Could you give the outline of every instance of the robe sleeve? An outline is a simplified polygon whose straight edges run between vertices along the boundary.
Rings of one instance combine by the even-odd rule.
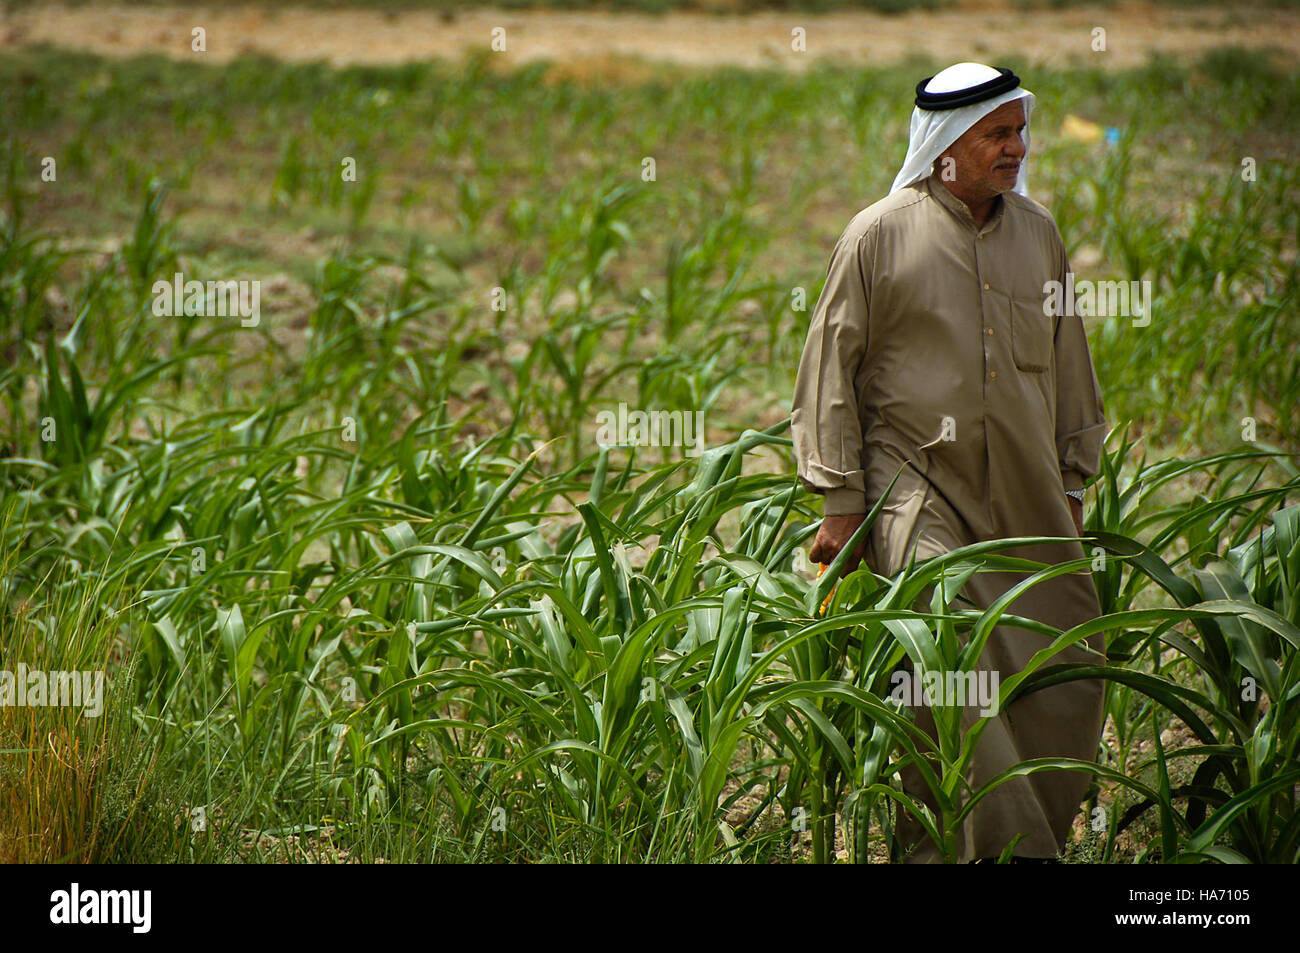
[[[825,282],[811,320],[796,379],[792,409],[792,434],[799,478],[806,489],[824,496],[824,516],[866,513],[867,509],[862,428],[857,380],[867,350],[869,279],[873,231],[861,237],[846,230],[832,253]]]
[[[1082,320],[1077,314],[1059,316],[1054,339],[1057,394],[1055,432],[1059,464],[1064,490],[1078,490],[1099,470],[1102,443],[1109,428]],[[1059,247],[1059,268],[1057,279],[1063,285],[1072,279],[1067,255],[1062,241]]]

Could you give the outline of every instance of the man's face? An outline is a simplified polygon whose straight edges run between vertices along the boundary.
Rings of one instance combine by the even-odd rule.
[[[971,127],[943,153],[937,165],[946,184],[953,185],[970,198],[983,199],[1014,189],[1021,162],[1028,153],[1020,135],[1025,125],[1022,100],[1014,100],[995,109]],[[951,163],[944,161],[948,156],[952,159]]]

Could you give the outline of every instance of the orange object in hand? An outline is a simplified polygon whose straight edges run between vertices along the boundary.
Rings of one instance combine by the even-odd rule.
[[[824,615],[833,595],[835,587],[833,585],[830,591],[825,598],[819,610],[819,615]],[[819,579],[828,567],[828,565],[820,562],[817,576]]]

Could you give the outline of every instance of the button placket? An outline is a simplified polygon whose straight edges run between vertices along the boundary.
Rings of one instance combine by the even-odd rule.
[[[991,339],[994,335],[993,318],[997,311],[989,308],[989,293],[991,289],[991,283],[982,279],[985,270],[982,266],[982,247],[978,243],[974,248],[976,270],[983,292],[981,296],[981,320],[984,332],[981,337],[983,341],[982,351],[986,382],[997,380],[997,371],[989,366],[993,361],[994,356],[991,352]],[[977,234],[978,239],[983,239],[983,231]]]

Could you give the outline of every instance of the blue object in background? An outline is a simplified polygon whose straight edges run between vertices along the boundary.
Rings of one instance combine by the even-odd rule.
[[[1108,145],[1113,146],[1118,144],[1119,138],[1119,128],[1111,126],[1105,128],[1105,139]]]

